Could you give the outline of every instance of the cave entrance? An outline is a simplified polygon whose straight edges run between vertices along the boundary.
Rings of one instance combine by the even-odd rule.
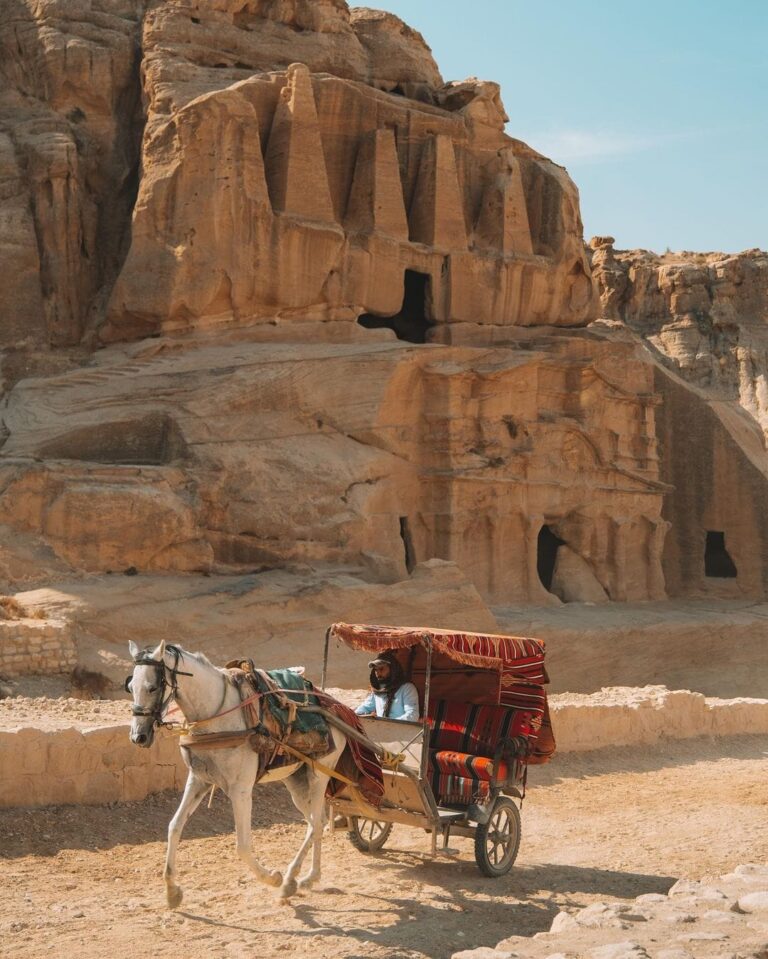
[[[705,549],[705,576],[713,578],[736,578],[738,574],[737,568],[726,547],[725,540],[725,533],[721,531],[707,531]]]
[[[414,343],[426,343],[426,332],[433,324],[429,316],[429,305],[431,301],[431,275],[411,270],[406,270],[404,277],[404,297],[402,306],[399,312],[392,316],[384,317],[371,314],[363,314],[358,319],[358,323],[366,329],[376,329],[387,328],[393,330],[399,340]]]
[[[537,570],[541,583],[547,591],[551,591],[553,576],[559,547],[565,545],[565,541],[558,537],[548,525],[544,525],[539,532],[537,548]]]

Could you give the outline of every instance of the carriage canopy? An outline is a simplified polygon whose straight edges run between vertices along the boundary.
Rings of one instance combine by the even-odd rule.
[[[427,679],[427,664],[430,657],[430,697],[467,703],[503,705],[530,712],[538,729],[537,743],[532,761],[544,762],[554,753],[555,745],[551,729],[545,686],[549,681],[545,666],[545,643],[538,639],[425,628],[337,623],[330,627],[329,635],[354,649],[374,653],[393,650],[403,668],[405,676],[416,685],[423,700]]]

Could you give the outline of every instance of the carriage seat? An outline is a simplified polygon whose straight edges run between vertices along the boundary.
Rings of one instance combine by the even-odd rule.
[[[470,704],[443,700],[431,701],[428,713],[431,727],[429,746],[429,771],[433,792],[440,803],[451,805],[465,805],[485,802],[492,789],[520,781],[524,774],[532,714],[506,706]]]

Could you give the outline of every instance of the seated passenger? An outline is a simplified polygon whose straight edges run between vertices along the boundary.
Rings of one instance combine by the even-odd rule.
[[[371,691],[367,697],[354,711],[359,715],[371,715],[398,720],[419,721],[419,702],[418,691],[413,683],[405,681],[401,666],[392,652],[387,651],[369,663]]]

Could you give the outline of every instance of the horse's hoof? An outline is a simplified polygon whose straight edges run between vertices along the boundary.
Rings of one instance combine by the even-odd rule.
[[[297,884],[295,880],[290,880],[281,886],[280,898],[281,902],[287,902],[297,891]]]
[[[183,892],[182,887],[174,886],[172,887],[168,887],[166,891],[167,901],[168,907],[171,909],[176,909],[181,905],[183,898]]]
[[[267,875],[265,882],[270,885],[274,887],[279,887],[282,885],[283,879],[282,873],[278,871],[273,871]]]
[[[298,889],[302,890],[307,889],[311,889],[315,882],[315,877],[308,876],[303,878],[298,881]]]

